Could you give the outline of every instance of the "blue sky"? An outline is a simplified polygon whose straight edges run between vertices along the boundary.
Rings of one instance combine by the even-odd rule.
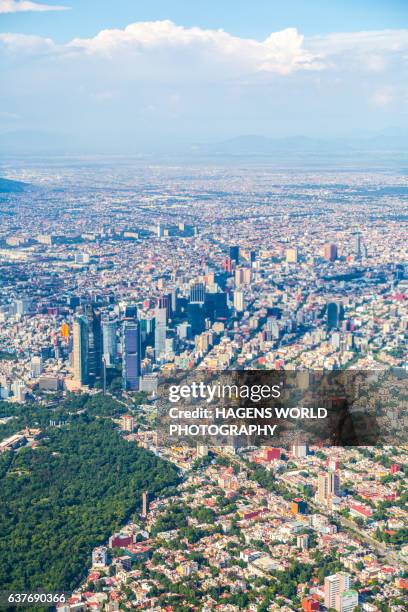
[[[151,0],[42,0],[0,0],[0,69],[4,86],[0,95],[0,134],[34,132],[81,150],[137,152],[154,146],[212,141],[249,133],[280,137],[301,134],[324,137],[374,133],[391,126],[408,128],[408,2],[404,0]]]
[[[131,22],[170,19],[185,26],[198,26],[211,29],[222,28],[238,36],[264,38],[272,31],[295,26],[306,35],[343,31],[371,30],[408,27],[408,9],[406,0],[182,0],[74,0],[60,1],[42,0],[44,5],[64,5],[71,8],[69,12],[24,12],[1,15],[1,30],[50,36],[61,42],[75,36],[90,37],[105,28],[123,28]]]

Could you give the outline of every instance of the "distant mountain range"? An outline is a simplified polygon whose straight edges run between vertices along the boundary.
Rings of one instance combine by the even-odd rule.
[[[124,138],[120,143],[114,142],[110,143],[108,135],[106,144],[92,145],[92,140],[81,140],[81,135],[30,130],[16,130],[0,134],[0,154],[11,156],[30,155],[58,155],[131,155],[152,156],[166,154],[202,156],[275,156],[279,155],[293,157],[298,155],[303,158],[307,155],[339,156],[357,154],[361,153],[371,157],[377,154],[381,156],[391,153],[399,155],[408,153],[408,129],[396,128],[389,128],[380,132],[363,135],[352,135],[338,138],[328,137],[313,137],[305,136],[275,137],[259,135],[241,135],[222,141],[190,144],[170,143],[165,139],[158,145],[137,145],[137,139],[131,138],[131,128],[128,139]]]
[[[24,191],[29,185],[26,183],[3,178],[0,177],[0,193],[16,193]]]

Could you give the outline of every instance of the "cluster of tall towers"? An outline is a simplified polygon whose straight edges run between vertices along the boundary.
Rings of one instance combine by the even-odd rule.
[[[74,378],[80,386],[94,385],[96,381],[103,377],[104,387],[106,383],[106,368],[115,366],[117,358],[117,325],[116,321],[107,320],[102,322],[100,312],[92,305],[85,305],[83,313],[76,316],[73,325],[73,368]],[[135,317],[125,318],[122,323],[122,377],[124,390],[138,390],[141,371],[140,323]]]
[[[242,287],[251,281],[251,266],[256,258],[254,250],[240,253],[240,247],[235,245],[230,247],[228,258],[231,270],[225,269],[211,274],[192,283],[187,294],[180,296],[177,288],[157,298],[153,316],[139,319],[136,305],[127,305],[121,316],[121,320],[103,319],[100,312],[93,303],[81,307],[81,312],[75,316],[73,327],[73,366],[74,378],[79,386],[93,386],[98,380],[102,380],[105,389],[107,369],[118,367],[118,341],[121,337],[122,377],[122,385],[124,390],[134,391],[139,389],[142,366],[142,358],[145,354],[159,363],[174,351],[179,341],[191,341],[211,326],[213,321],[229,319],[232,302],[236,313],[243,312],[245,305]],[[233,302],[231,300],[230,281],[235,282],[235,288]],[[247,262],[245,267],[238,265],[243,257]],[[79,308],[79,301],[72,307]]]

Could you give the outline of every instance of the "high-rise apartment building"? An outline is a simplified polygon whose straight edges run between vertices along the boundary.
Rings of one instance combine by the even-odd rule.
[[[243,284],[250,284],[252,279],[252,272],[250,268],[238,267],[235,271],[235,283],[236,287],[239,287]]]
[[[41,374],[43,370],[42,358],[38,355],[32,357],[31,362],[31,376],[34,378],[38,378]]]
[[[250,284],[252,280],[252,270],[249,268],[244,268],[243,271],[243,280],[244,284]]]
[[[131,433],[133,432],[135,425],[135,421],[132,415],[126,414],[122,416],[121,421],[121,426],[122,430]]]
[[[297,547],[302,550],[305,550],[309,548],[309,536],[306,534],[301,534],[297,536],[296,543]]]
[[[324,472],[318,474],[317,497],[318,500],[323,503],[326,503],[339,494],[340,486],[340,481],[338,473],[330,471],[326,473]]]
[[[339,572],[335,574],[326,577],[324,581],[324,604],[327,609],[333,608],[339,611],[339,601],[341,601],[341,596],[351,588],[351,575],[345,572]]]
[[[15,313],[18,315],[23,315],[29,313],[32,305],[31,300],[28,298],[23,298],[21,299],[16,299],[14,305],[15,309]]]
[[[358,606],[359,602],[358,591],[351,589],[349,589],[337,595],[335,608],[337,612],[353,612]]]
[[[308,454],[308,445],[306,444],[295,444],[297,445],[292,445],[292,446],[291,450],[294,457],[299,458],[303,458],[307,456]]]
[[[238,290],[237,289],[234,293],[234,307],[237,312],[242,312],[244,309],[244,295],[242,291]]]

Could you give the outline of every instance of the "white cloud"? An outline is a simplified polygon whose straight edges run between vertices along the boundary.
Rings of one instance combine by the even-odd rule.
[[[5,14],[21,12],[36,12],[55,11],[68,10],[70,7],[55,5],[48,5],[30,1],[28,0],[0,0],[0,14]]]
[[[334,33],[322,36],[310,37],[307,42],[310,50],[315,53],[321,53],[332,66],[344,66],[361,68],[370,72],[381,72],[385,70],[389,59],[395,58],[403,59],[403,53],[408,50],[408,29],[388,30],[378,31],[368,31],[341,33]]]
[[[399,51],[408,46],[408,29],[392,30],[388,29],[378,31],[365,31],[341,33],[333,33],[325,35],[310,37],[309,42],[312,49],[324,50],[326,52],[333,53],[346,52],[344,51],[354,52],[363,50],[372,52],[391,51]]]
[[[22,55],[27,56],[40,54],[51,54],[56,51],[57,47],[54,43],[52,39],[39,36],[31,35],[8,33],[0,34],[0,51],[2,46],[8,52],[13,55]]]
[[[152,81],[169,83],[188,78],[194,81],[236,83],[242,86],[250,86],[256,81],[267,81],[274,76],[292,76],[310,73],[331,74],[333,79],[343,74],[361,73],[377,79],[407,67],[408,43],[408,30],[391,30],[332,34],[304,38],[295,27],[272,33],[264,41],[234,36],[225,31],[180,26],[168,20],[151,22],[139,22],[130,24],[123,29],[107,29],[101,31],[91,38],[76,38],[64,44],[57,44],[48,38],[16,34],[0,34],[0,59],[2,46],[9,56],[30,55],[57,58],[65,61],[66,65],[79,59],[83,65],[98,73],[99,67],[104,67],[102,75],[106,77],[106,68],[108,63],[114,78],[126,80],[141,78]],[[38,7],[55,8],[49,5],[11,0],[0,0],[0,10],[15,6],[21,7],[34,5]],[[372,87],[383,87],[391,84],[378,82]]]
[[[105,61],[116,61],[131,65],[137,74],[144,66],[153,73],[163,65],[167,74],[185,73],[190,69],[191,73],[218,76],[246,79],[248,75],[273,74],[288,75],[298,72],[331,69],[361,70],[370,73],[380,73],[388,69],[389,62],[396,59],[403,64],[408,52],[408,30],[391,30],[332,34],[305,38],[294,27],[273,33],[263,41],[234,36],[222,30],[213,30],[196,27],[186,28],[167,20],[162,21],[133,23],[122,29],[104,29],[90,39],[76,38],[63,45],[56,45],[49,39],[44,39],[44,50],[59,55],[81,55],[99,57]],[[9,50],[15,49],[22,50],[25,45],[35,51],[41,46],[41,38],[35,37],[0,34],[0,38]],[[38,7],[32,10],[51,10],[65,8],[29,2],[17,2],[13,0],[0,0],[0,12],[16,7],[21,11],[25,7]]]
[[[91,39],[73,39],[67,46],[72,49],[82,50],[89,54],[103,55],[112,59],[118,55],[152,53],[162,50],[172,53],[178,51],[187,54],[193,52],[195,58],[201,63],[216,62],[220,61],[231,66],[233,64],[242,71],[268,71],[280,74],[287,74],[302,69],[318,70],[322,68],[319,55],[308,51],[304,45],[304,37],[299,34],[295,28],[289,28],[282,31],[273,33],[263,42],[233,36],[222,30],[205,30],[197,27],[187,28],[179,26],[168,20],[163,21],[132,23],[122,30],[117,29],[103,30]]]

